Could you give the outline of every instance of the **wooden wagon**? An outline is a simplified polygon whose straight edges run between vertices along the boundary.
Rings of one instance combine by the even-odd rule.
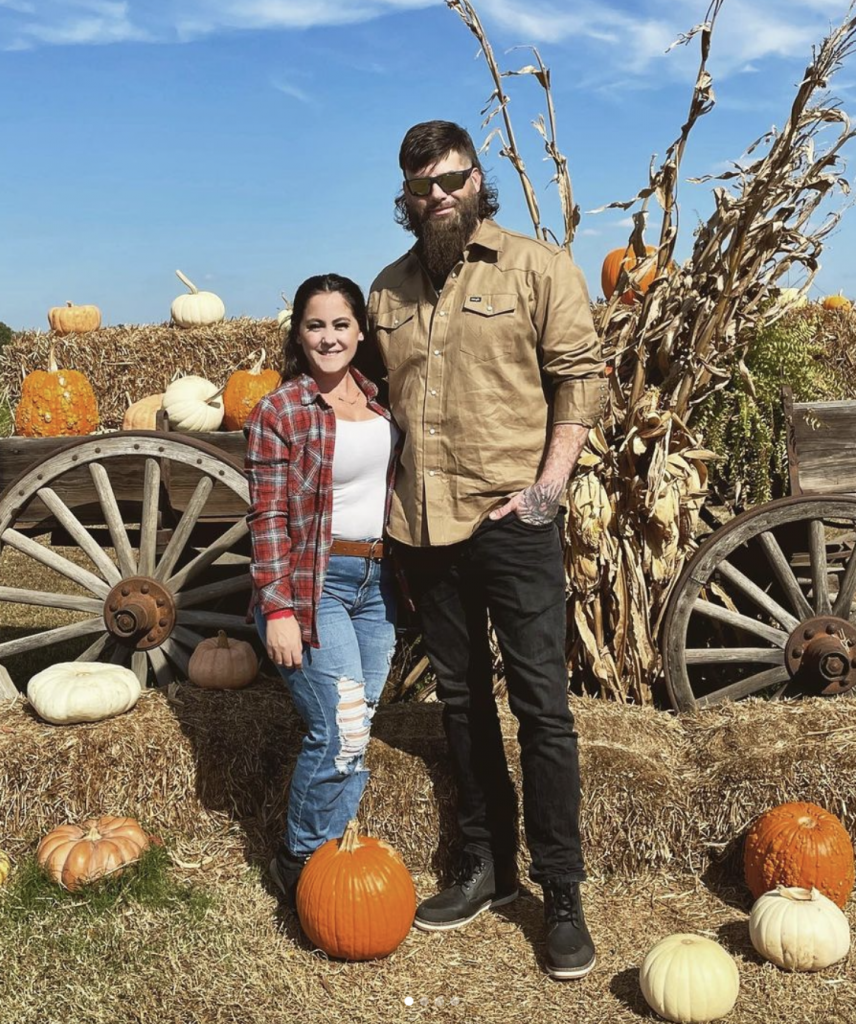
[[[153,431],[120,431],[76,438],[34,439],[17,437],[0,439],[0,594],[0,623],[7,638],[0,641],[0,661],[15,679],[14,665],[22,661],[98,660],[130,665],[142,683],[165,685],[177,676],[185,679],[190,655],[205,633],[218,629],[256,633],[245,615],[251,584],[249,572],[250,552],[246,513],[250,494],[243,468],[245,442],[242,433],[179,434],[160,429]],[[31,620],[60,617],[62,624],[33,629]],[[23,628],[9,627],[19,617]]]
[[[831,695],[852,693],[856,680],[856,548],[856,402],[795,403],[785,391],[790,496],[752,508],[713,531],[687,565],[671,597],[664,622],[662,648],[666,686],[673,705],[679,711],[758,694],[775,698],[800,694]]]

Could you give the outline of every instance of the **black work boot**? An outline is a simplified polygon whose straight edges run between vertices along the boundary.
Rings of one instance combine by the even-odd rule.
[[[496,868],[493,862],[475,854],[464,852],[454,884],[419,904],[413,926],[426,931],[448,930],[463,926],[485,910],[512,902],[518,895],[518,883],[514,864]]]
[[[308,858],[292,856],[287,850],[280,849],[270,863],[269,869],[271,878],[286,898],[289,909],[296,910],[296,891],[298,880]]]
[[[547,973],[555,979],[574,979],[583,977],[594,967],[596,959],[594,944],[585,921],[580,894],[579,883],[574,881],[562,883],[547,881],[543,887],[545,907],[547,958]]]

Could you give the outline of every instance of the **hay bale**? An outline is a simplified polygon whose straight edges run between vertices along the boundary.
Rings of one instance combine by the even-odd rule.
[[[19,401],[23,374],[47,366],[49,346],[54,343],[58,365],[83,372],[92,384],[98,400],[102,429],[119,429],[128,405],[148,395],[163,392],[175,375],[198,374],[222,385],[234,369],[248,365],[252,354],[265,346],[269,364],[279,369],[282,345],[276,320],[241,317],[206,326],[184,329],[170,323],[155,325],[119,325],[80,335],[57,336],[49,332],[29,331],[16,333],[8,344],[0,349],[0,393],[6,392],[13,407]]]

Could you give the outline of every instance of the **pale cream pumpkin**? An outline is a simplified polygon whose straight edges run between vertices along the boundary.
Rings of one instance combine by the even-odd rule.
[[[124,713],[134,707],[141,694],[141,686],[136,674],[130,669],[108,663],[90,662],[61,662],[48,667],[32,677],[27,686],[28,700],[40,717],[51,723],[60,725],[98,721]]]
[[[191,682],[200,687],[215,689],[231,689],[242,688],[248,685],[255,679],[258,672],[258,660],[252,646],[248,642],[229,638],[224,631],[220,630],[217,637],[206,639],[197,644],[189,663],[188,674]]]
[[[723,947],[711,939],[695,934],[677,933],[664,938],[649,951],[640,969],[640,985],[646,1002],[659,1015],[667,1020],[689,1024],[708,1021],[728,1015],[735,1003],[739,992],[739,976],[736,963]]]
[[[801,290],[797,288],[786,287],[779,289],[776,304],[790,308],[802,308],[808,305],[808,300]]]
[[[178,296],[171,304],[171,318],[178,325],[185,328],[208,325],[222,321],[225,316],[225,307],[221,298],[211,291],[200,291],[180,270],[176,270],[176,274],[189,290],[189,294]]]
[[[0,886],[4,885],[11,872],[11,862],[9,857],[4,851],[0,850]]]
[[[224,405],[222,397],[222,390],[209,380],[197,375],[187,375],[170,383],[163,395],[162,406],[166,411],[171,429],[178,431],[215,431],[220,427],[224,414]]]
[[[163,392],[145,397],[130,405],[123,415],[122,430],[134,430],[145,429],[152,430],[156,428],[156,417],[162,406]]]
[[[73,333],[86,333],[98,329],[101,324],[101,313],[98,307],[94,305],[74,305],[71,301],[67,301],[66,306],[51,307],[48,312],[49,327],[57,334],[62,335]]]
[[[778,886],[776,890],[764,894],[754,903],[749,920],[749,933],[753,946],[761,956],[782,968],[793,971],[814,971],[823,969],[847,956],[851,940],[849,923],[845,915],[834,902],[814,888]]]
[[[277,323],[279,328],[280,334],[284,335],[289,332],[292,320],[293,309],[290,302],[286,297],[284,293],[280,293],[286,306],[277,313]]]

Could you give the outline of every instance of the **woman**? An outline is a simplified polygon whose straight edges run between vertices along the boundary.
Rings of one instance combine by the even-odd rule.
[[[307,730],[292,778],[285,835],[271,866],[271,877],[292,903],[299,874],[310,854],[328,839],[340,837],[356,811],[369,774],[363,763],[373,714],[387,677],[395,643],[392,571],[381,540],[390,498],[398,432],[387,410],[376,402],[377,388],[350,364],[367,330],[365,301],[358,285],[346,278],[331,274],[308,278],[296,291],[285,353],[284,383],[256,405],[245,428],[248,440],[246,461],[251,503],[249,512],[256,625],[268,654],[285,679]]]

